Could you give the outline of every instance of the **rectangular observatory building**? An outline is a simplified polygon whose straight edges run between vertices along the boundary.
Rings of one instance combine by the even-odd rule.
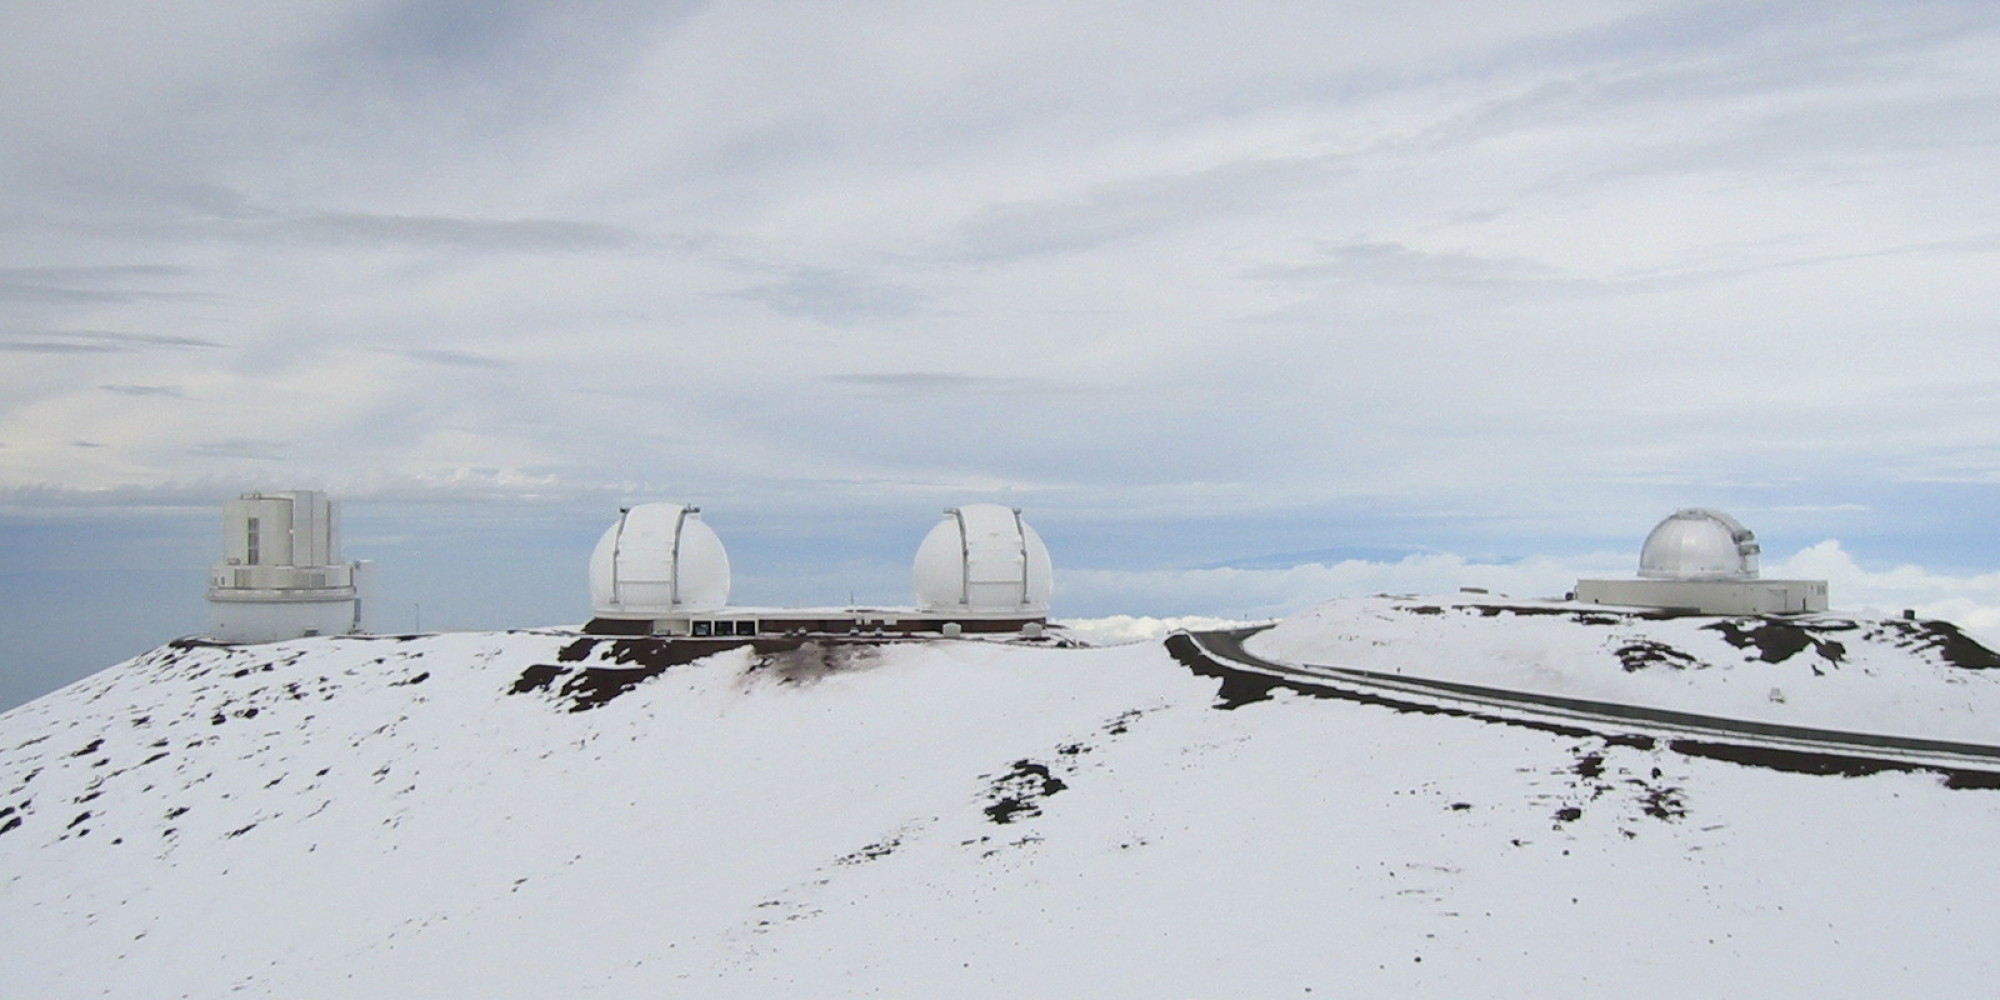
[[[340,556],[336,504],[317,490],[244,494],[226,503],[223,518],[223,560],[212,567],[207,598],[212,609],[212,638],[235,642],[259,642],[360,631],[364,591],[372,564],[343,561]]]

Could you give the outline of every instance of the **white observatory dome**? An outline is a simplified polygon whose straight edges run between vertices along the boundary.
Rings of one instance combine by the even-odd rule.
[[[619,520],[603,534],[590,559],[590,588],[595,613],[607,617],[650,617],[682,612],[716,610],[727,604],[731,579],[727,553],[715,532],[699,519],[699,509],[670,503],[648,503],[622,510]]]
[[[1705,508],[1686,508],[1677,511],[1657,525],[1648,536],[1643,546],[1638,574],[1641,578],[1665,580],[1749,580],[1758,578],[1758,557],[1760,550],[1752,532],[1727,514]]]
[[[1019,510],[982,502],[948,510],[919,546],[914,566],[915,596],[919,609],[931,613],[1001,616],[1046,616],[1052,589],[1052,567],[1048,550],[1036,532],[1022,520]]]

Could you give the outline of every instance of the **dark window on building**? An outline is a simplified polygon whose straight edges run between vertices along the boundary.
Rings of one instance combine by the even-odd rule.
[[[260,565],[260,549],[259,545],[260,525],[260,518],[250,517],[247,521],[247,540],[246,565]]]

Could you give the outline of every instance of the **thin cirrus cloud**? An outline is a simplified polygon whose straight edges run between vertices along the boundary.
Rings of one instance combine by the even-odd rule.
[[[137,278],[152,279],[179,277],[190,273],[189,267],[158,265],[103,265],[78,267],[43,266],[21,267],[0,267],[0,283],[60,284],[64,285],[79,284],[91,285]]]
[[[112,384],[98,385],[100,390],[126,396],[181,399],[186,396],[184,387],[177,385]]]
[[[1531,261],[1502,259],[1463,252],[1423,251],[1395,241],[1361,241],[1320,246],[1312,260],[1303,263],[1268,265],[1249,271],[1248,277],[1278,281],[1335,281],[1347,284],[1406,283],[1478,288],[1521,285],[1578,287],[1594,287],[1596,283],[1566,277],[1555,267]]]
[[[760,303],[781,314],[810,319],[832,327],[907,316],[921,310],[925,297],[914,290],[851,270],[813,267],[793,267],[778,280],[751,286],[729,293],[732,297]]]
[[[253,231],[259,236],[281,242],[336,246],[417,247],[471,252],[584,253],[630,248],[642,241],[637,233],[621,227],[594,222],[562,219],[499,219],[350,212],[313,214],[259,225]]]
[[[129,287],[136,283],[158,283],[186,276],[190,269],[181,266],[112,264],[97,266],[40,266],[0,267],[0,307],[75,309],[113,305],[212,301],[214,296],[205,293]]]
[[[212,349],[227,346],[218,342],[202,338],[172,335],[140,334],[91,330],[0,330],[0,351],[40,354],[128,354],[146,351],[167,350]]]
[[[201,443],[188,449],[188,454],[202,458],[248,460],[264,462],[280,461],[287,457],[288,443],[281,441],[250,438],[231,438]]]
[[[120,289],[79,288],[49,283],[40,283],[21,281],[0,281],[0,301],[31,305],[69,306],[134,303],[150,300],[200,299],[198,294]]]
[[[1168,3],[1132,13],[1061,5],[1011,12],[615,4],[578,19],[524,6],[385,4],[257,21],[129,8],[138,30],[63,13],[1,15],[0,88],[0,343],[9,391],[0,395],[0,487],[50,507],[241,478],[348,485],[379,500],[476,479],[483,503],[654,490],[759,510],[794,501],[801,479],[871,483],[824,501],[863,524],[892,485],[1029,496],[1055,520],[1104,509],[1149,522],[1135,549],[1186,537],[1197,496],[1242,514],[1240,530],[1187,557],[1199,565],[1304,548],[1289,533],[1478,551],[1591,552],[1602,540],[1568,522],[1519,545],[1508,538],[1555,497],[1591,525],[1697,502],[1771,510],[1849,507],[1842,542],[1910,538],[1873,499],[1895,484],[1928,553],[1957,548],[1928,480],[1996,482],[1994,431],[1964,416],[2000,405],[2000,389],[1967,375],[2000,304],[1991,286],[2000,196],[1987,180],[2000,108],[2000,11],[1954,3],[1562,5],[1529,0],[1439,14],[1363,2],[1228,15]],[[1382,511],[1462,511],[1461,538],[1436,539]]]
[[[1098,393],[1104,390],[1048,379],[986,376],[932,372],[876,372],[826,375],[821,381],[840,387],[889,396],[914,395],[1064,395],[1080,393]]]
[[[504,369],[514,366],[509,361],[472,352],[444,349],[411,348],[391,352],[411,360],[450,367],[482,369]]]
[[[1308,157],[1251,157],[1191,171],[1119,179],[1093,186],[1072,198],[1002,203],[983,207],[966,220],[955,235],[950,252],[966,261],[991,265],[1042,256],[1079,252],[1186,228],[1204,220],[1258,211],[1292,198],[1303,197],[1341,168],[1337,162]]]

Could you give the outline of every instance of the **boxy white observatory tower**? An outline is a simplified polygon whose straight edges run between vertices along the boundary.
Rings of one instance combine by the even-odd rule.
[[[212,638],[234,642],[260,642],[361,631],[374,564],[340,560],[336,505],[319,491],[250,492],[226,503],[223,516],[224,558],[212,568],[208,596],[213,616]]]

